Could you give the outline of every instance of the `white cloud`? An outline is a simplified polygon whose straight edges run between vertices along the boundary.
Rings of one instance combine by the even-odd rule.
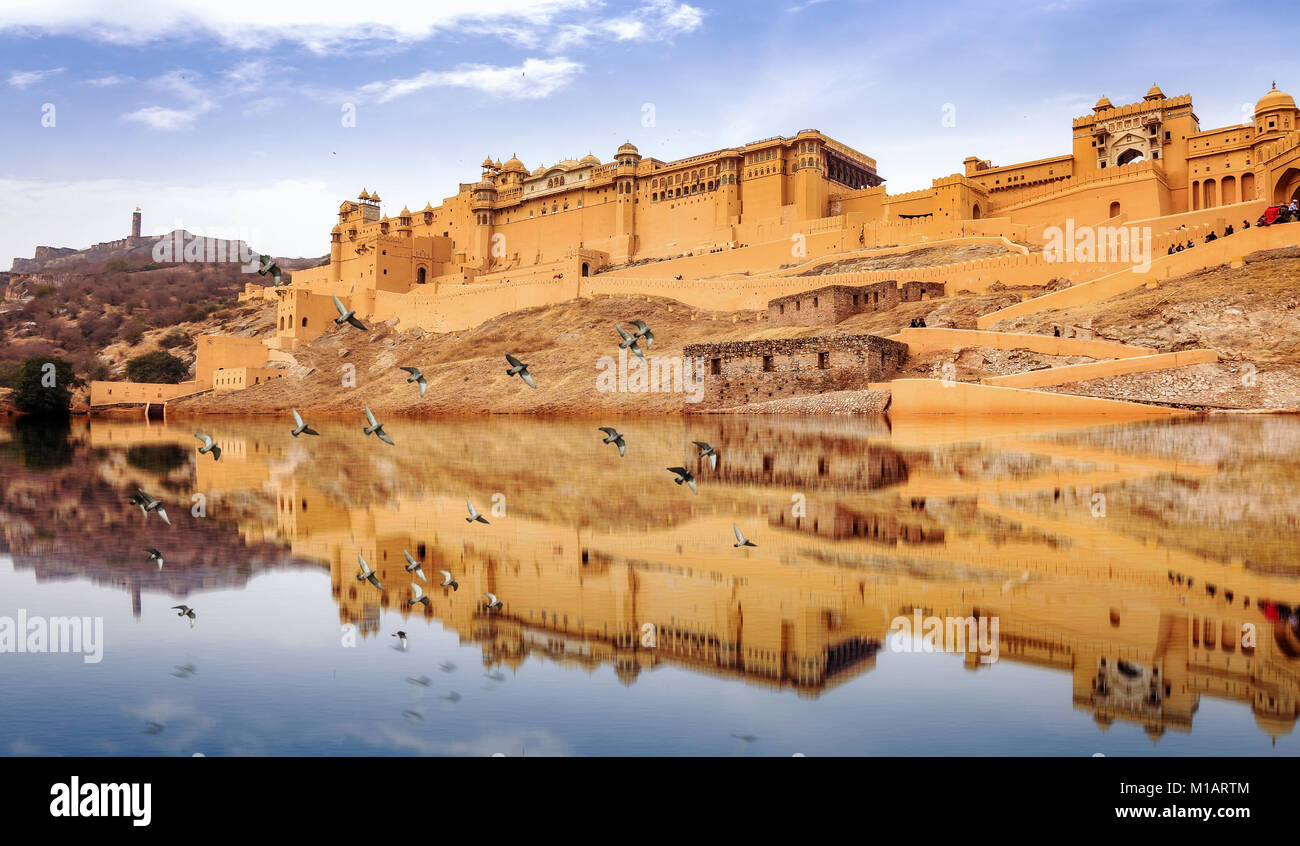
[[[164,131],[174,131],[188,129],[192,127],[199,116],[207,112],[207,108],[178,109],[159,106],[142,107],[135,111],[124,114],[123,119],[143,124],[154,129]]]
[[[14,88],[23,89],[40,82],[51,76],[61,73],[64,69],[60,68],[26,71],[12,71],[7,83]]]
[[[546,42],[561,27],[577,23],[588,27],[592,33],[615,38],[662,38],[697,28],[704,15],[699,9],[676,0],[648,0],[627,14],[601,20],[597,14],[604,4],[598,0],[478,0],[474,3],[362,4],[340,0],[283,0],[271,4],[260,0],[135,0],[128,15],[115,5],[83,0],[10,0],[0,7],[0,31],[74,37],[97,42],[138,46],[165,40],[184,42],[215,39],[227,48],[251,50],[282,42],[295,43],[317,52],[340,50],[367,41],[414,44],[443,33],[470,32]]]
[[[84,80],[85,83],[96,87],[108,87],[124,83],[129,81],[130,77],[124,77],[114,74],[110,74],[105,76],[101,77]]]
[[[546,97],[568,84],[582,69],[582,64],[561,57],[548,59],[529,58],[517,66],[496,66],[477,64],[465,64],[445,71],[427,71],[412,77],[373,82],[359,88],[349,99],[361,100],[383,103],[430,88],[439,87],[458,87],[471,88],[489,95],[518,99],[534,99]]]

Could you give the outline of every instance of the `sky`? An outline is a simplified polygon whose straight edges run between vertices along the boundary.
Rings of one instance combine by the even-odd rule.
[[[624,140],[665,161],[814,127],[874,158],[891,194],[928,187],[932,179],[959,172],[971,154],[1003,164],[1069,152],[1071,118],[1086,114],[1102,93],[1117,105],[1137,101],[1154,81],[1170,96],[1191,93],[1202,129],[1241,123],[1271,84],[1298,94],[1300,19],[1280,4],[1189,2],[1149,9],[1126,2],[854,2],[850,0],[493,0],[386,3],[225,0],[134,0],[129,4],[75,0],[3,0],[0,14],[0,269],[42,245],[80,247],[128,235],[131,211],[141,206],[146,236],[184,227],[192,232],[245,239],[257,250],[284,256],[324,256],[339,203],[366,188],[382,195],[386,215],[440,201],[479,176],[482,159],[519,156],[530,169],[592,152],[606,162]]]

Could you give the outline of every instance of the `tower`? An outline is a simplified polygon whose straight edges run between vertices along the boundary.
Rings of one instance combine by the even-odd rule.
[[[133,240],[141,238],[141,226],[142,218],[141,209],[137,207],[132,216],[131,232],[130,236]]]

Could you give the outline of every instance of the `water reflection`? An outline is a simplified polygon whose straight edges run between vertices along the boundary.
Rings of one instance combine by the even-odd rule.
[[[197,603],[204,591],[245,586],[258,574],[285,569],[327,569],[339,621],[386,641],[385,615],[399,614],[404,631],[445,628],[479,650],[488,676],[534,659],[591,671],[608,665],[627,686],[649,671],[668,666],[814,699],[901,656],[889,651],[891,620],[914,615],[999,619],[999,662],[989,670],[972,648],[952,659],[1018,683],[1006,663],[1071,673],[1074,706],[1091,712],[1102,728],[1118,720],[1142,726],[1154,738],[1169,729],[1189,732],[1202,696],[1238,703],[1273,738],[1292,732],[1300,689],[1300,643],[1293,613],[1300,602],[1296,505],[1300,498],[1300,421],[1290,418],[1231,418],[1084,428],[1057,423],[999,425],[711,416],[696,420],[623,420],[627,457],[603,447],[597,421],[507,419],[389,423],[395,449],[364,437],[359,424],[321,421],[319,439],[292,439],[285,420],[211,419],[201,424],[222,449],[221,461],[198,460],[192,425],[78,420],[66,431],[10,429],[0,447],[0,487],[5,539],[18,571],[32,571],[39,582],[80,579],[125,590],[138,617],[144,592]],[[125,501],[138,486],[165,500],[175,525],[162,535]],[[424,563],[426,603],[412,605],[404,548]],[[699,479],[699,497],[674,484],[664,468],[683,462]],[[383,590],[356,579],[358,552],[376,569]],[[492,525],[466,524],[465,497],[473,498]],[[696,455],[693,440],[717,446],[717,469]],[[733,521],[759,546],[734,549]],[[155,544],[167,558],[160,572],[143,550]],[[461,589],[439,587],[438,570],[450,570]],[[1252,646],[1241,644],[1242,626],[1258,631]],[[487,608],[487,593],[500,597],[501,609]]]

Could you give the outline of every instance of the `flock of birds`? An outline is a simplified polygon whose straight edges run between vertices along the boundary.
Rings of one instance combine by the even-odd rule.
[[[636,331],[630,331],[615,323],[620,339],[619,348],[628,350],[644,360],[643,349],[649,349],[654,342],[654,332],[642,319],[630,322]],[[412,578],[407,606],[422,605],[428,608],[431,600],[419,583],[429,584],[420,561],[403,548],[406,563],[403,568]],[[150,513],[156,513],[165,524],[171,525],[163,503],[139,487],[128,502],[141,509],[146,521]],[[365,422],[363,433],[389,445],[396,445],[368,405],[363,403]],[[534,389],[538,387],[528,364],[507,352],[507,375],[520,377],[523,383]],[[334,304],[339,316],[333,321],[340,327],[346,324],[363,331],[368,329],[352,310],[347,309],[338,297],[334,296]],[[377,573],[358,551],[358,571],[355,577],[358,582],[367,582],[382,592],[383,586]],[[621,457],[626,457],[627,437],[612,426],[597,427],[604,435],[601,443],[616,446]],[[685,485],[697,496],[699,492],[696,476],[685,466],[667,467],[677,485]],[[209,433],[195,432],[194,437],[202,443],[197,452],[220,462],[222,452]],[[296,408],[290,408],[294,424],[289,434],[295,438],[303,435],[320,436],[319,432],[306,422]],[[420,397],[424,397],[428,387],[427,379],[418,367],[401,366],[408,375],[405,383],[417,385]],[[697,458],[708,461],[712,471],[717,469],[718,453],[708,442],[692,441],[698,449]],[[490,521],[466,497],[466,522],[490,525]],[[744,535],[738,524],[733,522],[734,547],[756,547],[755,543]],[[437,570],[441,577],[438,587],[459,590],[459,583],[448,570]],[[487,611],[500,611],[505,605],[494,593],[484,593]],[[187,605],[172,606],[180,617],[188,617],[192,628],[196,618],[195,610]],[[163,552],[149,546],[145,551],[161,571],[164,565]],[[400,631],[395,634],[404,650],[407,642],[406,632]]]

